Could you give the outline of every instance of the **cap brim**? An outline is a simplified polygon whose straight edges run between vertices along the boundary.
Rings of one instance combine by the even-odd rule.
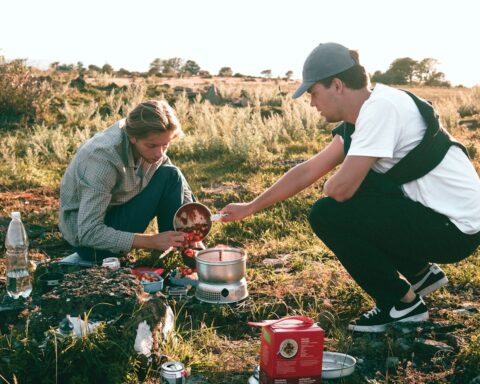
[[[315,82],[303,82],[300,86],[293,94],[292,98],[295,99],[299,97],[305,93]]]

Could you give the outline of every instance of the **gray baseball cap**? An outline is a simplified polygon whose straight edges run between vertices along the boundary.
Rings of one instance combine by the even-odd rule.
[[[342,72],[358,64],[351,56],[348,48],[340,44],[331,42],[319,44],[309,55],[304,63],[302,75],[302,83],[298,89],[294,92],[293,97],[294,99],[299,97],[318,81]]]

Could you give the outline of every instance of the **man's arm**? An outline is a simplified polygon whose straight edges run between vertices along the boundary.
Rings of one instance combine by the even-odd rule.
[[[247,203],[230,204],[221,210],[221,212],[229,215],[221,220],[223,221],[230,221],[239,220],[258,211],[290,197],[296,194],[312,184],[342,162],[344,158],[343,143],[340,136],[337,135],[327,147],[310,159],[292,168],[275,183],[258,197],[251,202]]]
[[[378,157],[356,156],[347,156],[339,171],[326,182],[324,186],[324,193],[328,196],[339,202],[345,201],[351,198],[358,189],[373,165],[377,161]]]

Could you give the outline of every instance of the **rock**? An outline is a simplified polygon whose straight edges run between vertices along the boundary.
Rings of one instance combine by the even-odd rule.
[[[174,92],[177,94],[179,94],[193,92],[193,89],[188,87],[187,87],[178,86],[174,87]]]
[[[395,369],[400,363],[400,359],[397,357],[388,357],[386,360],[386,364],[385,364],[387,369]]]
[[[399,322],[398,323],[394,323],[391,327],[395,334],[397,334],[403,336],[417,332],[417,323],[403,323]]]
[[[459,315],[470,316],[471,316],[479,312],[479,311],[476,307],[472,306],[466,306],[466,307],[454,310],[453,312]]]
[[[243,108],[247,107],[251,104],[250,100],[244,97],[237,99],[233,101],[232,102],[232,106],[237,107],[243,107]]]
[[[266,258],[262,260],[262,263],[266,266],[275,267],[279,266],[283,266],[283,262],[280,260],[272,258]]]
[[[480,117],[476,118],[475,117],[468,119],[464,119],[459,121],[459,125],[463,125],[467,127],[470,130],[475,130],[480,127]]]
[[[449,334],[445,336],[445,338],[449,345],[453,347],[454,349],[458,349],[462,347],[465,342],[463,338],[455,335]]]
[[[207,384],[211,382],[205,376],[199,375],[192,375],[187,378],[187,384]]]
[[[283,110],[281,107],[271,106],[262,106],[260,110],[260,114],[263,119],[266,119],[271,118],[274,116],[282,116],[283,114]]]
[[[278,268],[283,267],[288,263],[292,256],[291,254],[281,254],[274,258],[266,258],[262,260],[262,262],[265,266],[269,266],[274,268]]]
[[[438,341],[430,339],[417,338],[414,342],[414,348],[416,352],[420,355],[424,357],[429,358],[433,356],[438,353],[450,353],[454,351],[452,347],[445,343]]]
[[[413,343],[405,338],[399,338],[395,340],[394,345],[395,349],[403,354],[407,354],[411,352],[413,349]]]
[[[480,375],[476,377],[469,382],[469,384],[480,384]]]
[[[30,240],[39,237],[41,237],[47,230],[47,228],[37,225],[29,223],[24,223],[25,229]],[[6,232],[11,219],[10,217],[0,217],[0,232],[3,236],[0,236],[0,240],[3,244],[4,240],[4,235]]]
[[[79,75],[78,77],[70,81],[70,87],[80,89],[78,90],[82,90],[85,88],[86,84],[86,82],[83,75]]]
[[[288,274],[291,270],[290,268],[284,267],[278,267],[280,268],[275,268],[274,272],[278,274]]]
[[[444,335],[454,331],[466,327],[460,323],[443,323],[421,322],[423,323],[418,323],[416,329],[417,333],[425,335],[433,332],[437,335]]]
[[[212,84],[203,95],[203,99],[204,101],[208,101],[212,104],[215,105],[219,105],[223,104],[224,100],[220,92],[216,86]]]

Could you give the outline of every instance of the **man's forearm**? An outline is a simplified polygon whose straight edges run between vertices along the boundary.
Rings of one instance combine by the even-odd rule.
[[[281,178],[268,189],[255,199],[249,204],[252,212],[250,214],[257,212],[278,202],[285,200],[301,191],[317,180],[310,178],[304,171],[304,165],[300,164],[291,169]]]

